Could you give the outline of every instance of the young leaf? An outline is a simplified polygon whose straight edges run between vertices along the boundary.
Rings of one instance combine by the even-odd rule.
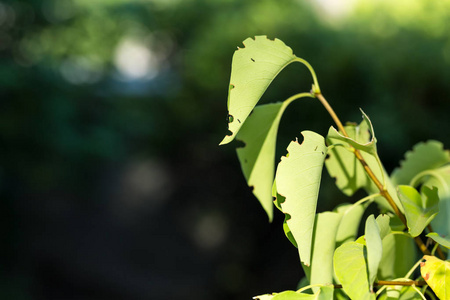
[[[450,240],[440,236],[439,234],[435,232],[431,232],[432,233],[428,233],[426,236],[431,238],[432,239],[437,243],[447,248],[448,249],[450,249]]]
[[[450,262],[443,261],[434,256],[424,255],[425,262],[421,263],[420,271],[422,276],[430,287],[434,292],[440,299],[450,299]]]
[[[310,265],[311,257],[311,249],[314,221],[320,184],[322,169],[327,150],[322,136],[310,131],[303,131],[304,142],[300,145],[297,141],[291,142],[287,149],[289,154],[289,157],[282,157],[277,170],[276,177],[276,181],[278,193],[287,199],[281,205],[282,211],[291,216],[287,223],[298,245],[298,249],[301,261],[306,265]]]
[[[437,188],[430,189],[426,185],[422,189],[423,195],[421,196],[416,189],[410,186],[402,185],[398,187],[399,196],[406,214],[407,223],[411,236],[415,237],[421,234],[424,229],[439,211],[439,200]]]
[[[375,294],[371,293],[367,271],[366,260],[364,254],[364,245],[356,242],[350,242],[344,244],[337,248],[334,254],[334,267],[337,278],[341,283],[344,290],[351,299],[366,300],[371,300],[375,299]]]
[[[282,114],[291,101],[284,101],[286,102],[262,105],[255,108],[252,114],[237,135],[236,139],[240,140],[246,145],[236,149],[241,166],[243,172],[249,186],[253,188],[253,193],[257,198],[263,207],[271,221],[273,217],[273,209],[272,184],[274,180],[275,166],[275,162],[276,140],[278,128]]]
[[[408,185],[415,176],[421,172],[438,168],[450,162],[450,151],[443,149],[443,144],[437,141],[431,140],[426,143],[422,142],[414,146],[412,151],[408,151],[405,155],[405,160],[401,162],[399,167],[394,170],[391,176],[392,180],[395,185]]]
[[[367,259],[368,263],[369,283],[372,290],[372,286],[376,279],[378,270],[378,267],[382,257],[382,240],[380,234],[380,229],[377,222],[374,217],[374,215],[370,215],[366,220],[365,229],[365,237],[367,249]]]
[[[336,235],[343,213],[329,212],[323,212],[316,215],[314,227],[313,241],[311,265],[309,268],[304,266],[305,272],[309,280],[310,284],[329,284],[333,283],[333,255],[335,248],[335,243]]]
[[[232,134],[224,138],[220,144],[226,144],[232,141],[244,122],[267,88],[280,71],[296,59],[291,48],[287,46],[279,39],[270,40],[265,36],[256,36],[255,39],[249,38],[244,41],[244,48],[238,48],[233,55],[232,66],[228,99],[229,129]]]

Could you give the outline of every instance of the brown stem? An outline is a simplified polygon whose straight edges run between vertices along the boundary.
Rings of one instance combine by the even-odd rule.
[[[374,282],[373,286],[387,286],[385,285],[392,286],[424,286],[428,284],[424,281],[422,280],[418,280],[416,281],[382,281]],[[342,288],[342,285],[340,284],[333,284],[334,288]]]
[[[359,150],[353,148],[355,155],[362,165],[365,171],[370,178],[375,184],[379,190],[381,195],[385,198],[393,209],[395,213],[400,219],[407,228],[407,222],[405,216],[399,209],[389,192],[385,189],[383,185],[378,179],[370,168]],[[345,129],[340,120],[332,108],[324,97],[321,93],[314,93],[315,97],[319,100],[328,112],[336,124],[338,128],[342,133],[345,137],[349,137]],[[414,238],[416,243],[422,252],[427,255],[431,254],[419,236]]]

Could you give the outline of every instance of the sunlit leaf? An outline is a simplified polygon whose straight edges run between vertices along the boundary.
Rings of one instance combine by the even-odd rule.
[[[323,212],[316,215],[313,234],[313,242],[311,263],[311,267],[304,266],[305,272],[309,280],[310,284],[333,284],[333,255],[335,248],[335,241],[337,232],[343,213],[329,212]]]
[[[255,39],[249,38],[244,41],[244,48],[238,48],[233,55],[228,102],[229,123],[228,127],[232,134],[227,136],[222,140],[221,144],[225,144],[232,141],[251,112],[269,85],[281,70],[296,59],[291,48],[287,46],[279,39],[270,40],[265,36],[256,36]]]
[[[375,294],[371,293],[367,271],[367,266],[364,251],[364,245],[354,242],[350,242],[344,244],[337,248],[334,254],[334,267],[336,275],[342,285],[344,290],[351,299],[366,300],[371,300],[375,299]]]
[[[281,196],[277,191],[276,185],[276,181],[273,182],[272,191],[272,196],[275,200],[273,201],[276,208],[277,207],[282,213],[281,203],[285,202],[285,197]],[[283,223],[283,230],[285,234],[285,235],[292,244],[297,248],[298,248],[297,242],[296,242],[294,237],[288,225],[287,224],[287,220],[290,219],[290,215],[286,214]]]
[[[431,140],[426,142],[422,142],[414,146],[413,149],[405,154],[405,159],[401,162],[399,167],[394,170],[391,177],[395,185],[409,185],[412,179],[421,172],[438,168],[450,162],[450,152],[443,149],[443,144],[437,141]]]
[[[437,243],[447,248],[448,249],[450,249],[450,240],[446,238],[442,237],[437,233],[435,232],[430,232],[432,233],[428,233],[426,236],[431,238],[432,239]]]
[[[420,271],[422,276],[430,287],[434,292],[440,299],[450,299],[450,262],[441,260],[434,256],[425,255],[423,258],[426,261],[421,263]]]
[[[370,215],[366,220],[365,229],[365,237],[367,249],[367,258],[369,278],[369,282],[372,290],[373,281],[375,282],[377,275],[378,267],[382,257],[382,240],[380,234],[380,229],[377,222],[374,217],[374,215]]]
[[[289,154],[287,157],[282,157],[277,169],[276,180],[278,193],[287,199],[281,205],[283,212],[291,216],[287,223],[298,245],[298,249],[301,261],[306,265],[310,265],[311,257],[311,250],[314,222],[315,215],[323,165],[327,150],[323,137],[311,131],[303,131],[304,142],[300,145],[297,141],[291,142],[287,149]]]
[[[398,187],[400,199],[404,208],[410,235],[415,237],[421,234],[424,229],[439,211],[439,201],[438,192],[436,188],[431,189],[426,186],[422,187],[422,197],[417,190],[410,186],[402,185]]]
[[[332,286],[323,286],[314,294],[301,293],[294,291],[286,291],[279,293],[268,294],[259,296],[253,297],[253,299],[258,300],[303,300],[301,299],[310,300],[333,300],[333,290],[334,290]]]
[[[293,101],[285,101],[278,103],[262,105],[255,108],[252,114],[236,136],[236,139],[240,140],[244,143],[243,147],[237,148],[237,154],[245,177],[249,186],[253,188],[253,193],[257,198],[263,207],[271,221],[273,217],[273,208],[272,185],[274,179],[275,165],[276,138],[280,120],[285,108]]]

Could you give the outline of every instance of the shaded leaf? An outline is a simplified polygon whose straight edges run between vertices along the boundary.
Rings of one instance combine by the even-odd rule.
[[[421,274],[422,276],[433,291],[440,299],[450,299],[450,262],[443,261],[434,256],[425,255],[423,258],[426,261],[421,263],[420,268]]]
[[[277,169],[276,178],[278,193],[287,199],[281,205],[282,211],[291,216],[287,223],[298,245],[298,249],[301,261],[306,265],[310,265],[311,257],[311,248],[315,214],[323,165],[327,150],[322,136],[310,131],[303,131],[304,140],[301,145],[297,142],[291,142],[287,148],[289,155],[288,157],[282,157]]]
[[[273,217],[273,209],[272,184],[274,180],[275,166],[276,136],[281,117],[285,109],[292,101],[286,101],[278,103],[262,105],[255,108],[252,114],[237,135],[236,139],[240,140],[246,145],[236,149],[241,166],[243,172],[249,186],[253,188],[253,193],[257,198],[263,207],[271,221]]]
[[[421,234],[424,229],[439,211],[439,200],[437,188],[430,189],[426,185],[422,189],[423,196],[421,196],[416,189],[410,186],[402,185],[398,187],[398,190],[400,199],[404,208],[410,235],[415,237]]]
[[[366,300],[371,299],[375,299],[375,294],[371,293],[370,290],[366,261],[364,253],[364,245],[356,242],[350,242],[344,244],[337,248],[334,254],[334,267],[336,275],[342,285],[344,290],[351,299]]]
[[[279,39],[270,40],[265,36],[256,36],[255,39],[249,38],[244,41],[244,48],[239,48],[233,55],[228,102],[229,123],[228,127],[232,134],[226,137],[222,140],[221,144],[225,144],[231,142],[269,85],[281,70],[296,59],[291,48],[287,46]]]
[[[401,235],[388,234],[382,241],[383,253],[379,268],[378,275],[378,280],[391,280],[403,277],[416,262],[419,258],[414,240],[409,237]]]
[[[292,244],[297,248],[298,248],[297,242],[296,242],[294,237],[288,225],[287,224],[287,220],[291,218],[289,214],[285,214],[285,217],[283,223],[283,230],[285,234],[285,235]],[[281,211],[283,211],[281,207],[281,203],[285,202],[285,197],[281,196],[277,191],[276,186],[276,181],[274,181],[272,188],[272,197],[276,198],[275,199],[274,202],[275,207],[276,207]]]
[[[405,160],[401,161],[400,166],[394,170],[391,176],[392,180],[395,185],[409,185],[414,177],[421,172],[428,170],[439,168],[445,164],[450,163],[450,152],[443,149],[443,144],[437,141],[431,140],[426,142],[422,142],[415,145],[412,150],[407,152],[405,155]]]
[[[367,203],[365,203],[360,205],[346,204],[338,206],[335,210],[343,215],[339,224],[338,229],[336,236],[336,246],[339,246],[345,242],[354,241],[356,237],[361,219],[364,212],[367,207]]]
[[[426,236],[431,238],[432,239],[437,243],[447,248],[448,249],[450,249],[450,240],[440,236],[439,234],[435,232],[431,232],[432,233],[428,233]]]
[[[382,240],[380,234],[380,229],[377,222],[374,217],[374,215],[370,215],[366,220],[365,229],[365,237],[367,249],[367,261],[368,265],[369,281],[371,289],[377,277],[378,267],[382,257]]]

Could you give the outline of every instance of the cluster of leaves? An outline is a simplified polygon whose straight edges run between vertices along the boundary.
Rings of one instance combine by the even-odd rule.
[[[274,205],[285,214],[283,228],[287,237],[298,250],[305,276],[298,291],[288,291],[254,297],[258,299],[407,299],[425,299],[424,293],[442,299],[450,298],[450,263],[444,260],[450,247],[450,240],[444,238],[450,231],[450,152],[445,150],[440,142],[430,141],[416,145],[397,169],[389,176],[385,170],[377,153],[375,132],[368,116],[362,111],[363,119],[360,124],[349,123],[344,127],[321,94],[314,70],[306,61],[294,55],[292,49],[277,39],[271,40],[262,35],[243,41],[245,48],[238,48],[233,57],[228,102],[228,134],[220,144],[226,144],[236,138],[245,144],[236,150],[245,178],[271,221]],[[303,141],[292,141],[287,148],[288,154],[282,158],[275,171],[275,150],[278,127],[284,111],[291,102],[307,97],[319,99],[336,122],[338,129],[331,127],[326,138],[312,131],[302,131]],[[272,81],[285,67],[294,62],[300,62],[310,70],[314,83],[311,91],[297,94],[282,102],[255,106]],[[351,196],[361,189],[368,193],[366,197],[354,203],[343,203],[331,211],[316,213],[322,171],[324,164],[331,177],[335,178],[337,187],[346,195]],[[377,203],[380,212],[379,216],[371,215],[365,220],[364,235],[358,237],[358,230],[365,210],[372,203]],[[431,252],[421,240],[426,230],[428,239],[434,246]],[[414,279],[414,271],[420,265],[421,277]],[[414,241],[425,255],[419,258]],[[434,256],[436,249],[440,255],[441,259]],[[306,293],[310,288],[313,293]]]

